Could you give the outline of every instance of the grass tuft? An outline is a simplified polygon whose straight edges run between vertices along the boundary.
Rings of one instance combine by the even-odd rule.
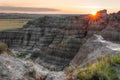
[[[82,68],[77,69],[77,78],[80,80],[119,80],[118,75],[115,69],[116,65],[119,65],[120,63],[120,56],[119,55],[111,56],[113,55],[109,55],[105,57],[101,57],[101,59],[99,59],[99,61],[95,63],[90,65],[85,69],[80,69]]]
[[[18,58],[24,58],[29,54],[25,52],[21,52],[18,56]]]

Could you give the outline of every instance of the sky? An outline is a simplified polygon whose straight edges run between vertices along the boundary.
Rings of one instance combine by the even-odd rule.
[[[44,14],[88,14],[92,12],[95,12],[99,10],[106,9],[107,9],[109,14],[110,13],[116,12],[120,10],[120,0],[0,0],[0,12],[13,13],[29,13]]]

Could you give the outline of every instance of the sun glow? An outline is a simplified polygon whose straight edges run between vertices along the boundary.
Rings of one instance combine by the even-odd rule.
[[[97,12],[91,12],[92,15],[95,16]]]

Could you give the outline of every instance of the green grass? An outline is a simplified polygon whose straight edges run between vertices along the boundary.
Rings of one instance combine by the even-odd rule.
[[[29,54],[26,52],[22,52],[16,57],[20,58],[24,58]]]
[[[14,29],[19,28],[20,28],[30,20],[32,19],[0,19],[0,30]]]
[[[78,80],[119,80],[118,77],[118,73],[117,75],[116,68],[118,68],[119,70],[120,64],[120,56],[118,55],[112,56],[110,55],[106,57],[101,57],[103,58],[99,59],[99,61],[93,64],[89,65],[86,69],[82,69],[82,68],[77,69],[77,76]]]

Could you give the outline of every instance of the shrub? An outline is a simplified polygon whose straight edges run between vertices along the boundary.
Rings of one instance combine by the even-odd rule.
[[[120,59],[119,55],[113,56],[109,55],[106,57],[102,57],[100,58],[102,59],[97,62],[88,66],[86,69],[79,69],[81,68],[77,69],[77,78],[80,80],[119,80],[118,77],[118,75],[114,67],[116,66],[112,64],[120,64]]]
[[[66,68],[65,66],[64,71],[66,74],[72,73],[75,69],[71,66],[67,67]]]
[[[0,54],[4,52],[5,51],[7,51],[8,47],[5,43],[0,42]]]
[[[118,54],[114,56],[113,59],[116,64],[120,64],[120,56]]]
[[[21,52],[18,56],[20,58],[25,58],[27,54],[28,55],[29,54],[25,52]]]
[[[64,79],[67,80],[73,80],[74,78],[73,71],[76,69],[71,66],[68,67],[67,66],[64,70],[65,74],[67,74],[66,78]]]
[[[8,55],[15,57],[14,53],[8,49],[6,50],[8,51],[6,51]]]

